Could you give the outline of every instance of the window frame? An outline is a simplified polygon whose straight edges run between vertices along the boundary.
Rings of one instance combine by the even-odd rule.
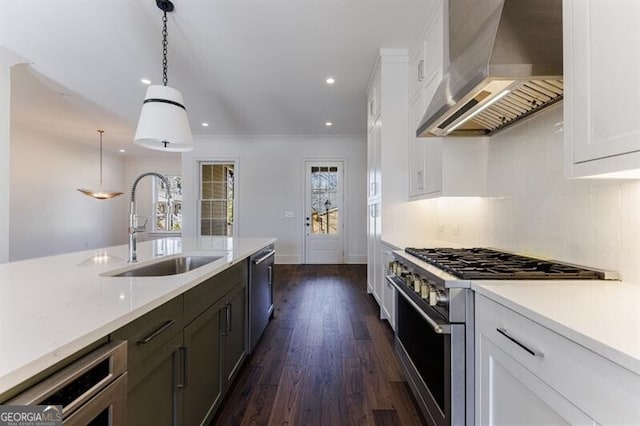
[[[198,237],[231,237],[238,236],[238,220],[239,216],[237,207],[238,203],[238,161],[235,159],[208,159],[197,161],[198,182],[196,204],[197,217],[195,226],[196,226],[195,232]],[[232,201],[233,223],[231,226],[231,235],[202,235],[202,222],[203,218],[202,213],[202,201],[208,201],[203,199],[203,166],[207,165],[228,165],[233,166],[233,194]]]

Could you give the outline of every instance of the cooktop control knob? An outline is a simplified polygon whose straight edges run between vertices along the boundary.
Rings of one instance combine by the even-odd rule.
[[[438,292],[436,288],[430,285],[429,290],[429,296],[428,301],[430,306],[435,306],[437,305],[438,297]]]
[[[418,275],[414,275],[413,278],[413,287],[414,291],[419,293],[421,290],[422,280]]]
[[[421,283],[420,292],[421,298],[428,302],[429,298],[429,291],[430,285],[429,285],[427,280],[423,279],[422,278]]]
[[[436,298],[435,303],[430,303],[433,306],[437,305],[440,306],[446,306],[448,303],[448,298],[447,294],[443,291],[440,290],[436,290]],[[431,302],[431,298],[430,301]]]

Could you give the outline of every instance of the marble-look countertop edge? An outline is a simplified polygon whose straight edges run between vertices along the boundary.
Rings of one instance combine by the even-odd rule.
[[[184,274],[185,282],[174,287],[135,309],[124,314],[116,317],[98,327],[44,353],[37,357],[28,360],[23,364],[3,373],[0,377],[0,396],[32,377],[101,339],[106,337],[114,331],[149,312],[203,282],[251,256],[264,248],[276,242],[276,238],[247,238],[243,240],[251,241],[251,247],[237,253],[233,252],[231,260],[215,266],[211,265],[199,268]],[[138,264],[152,263],[165,255],[146,259]],[[207,252],[207,249],[186,250],[185,253],[200,252]],[[228,252],[225,250],[211,250],[215,252]],[[49,258],[63,257],[67,255],[57,255]],[[105,248],[102,252],[107,252],[112,248]],[[46,258],[32,259],[37,262]],[[20,262],[29,263],[29,259]],[[122,267],[114,269],[127,269]]]

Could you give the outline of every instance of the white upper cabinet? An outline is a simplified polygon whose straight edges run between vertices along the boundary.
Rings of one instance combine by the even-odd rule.
[[[382,86],[381,88],[380,67],[378,64],[372,75],[367,94],[368,124],[367,152],[368,178],[368,199],[369,203],[379,200],[381,189],[381,131],[382,133],[380,114],[381,105],[380,101]]]
[[[425,193],[425,147],[424,138],[417,138],[413,129],[417,128],[424,112],[424,92],[420,89],[409,105],[409,144],[408,148],[409,154],[409,197],[415,197]]]
[[[409,196],[410,200],[447,196],[483,196],[485,191],[486,169],[488,150],[488,142],[486,138],[428,138],[416,137],[416,130],[443,77],[446,62],[445,55],[445,38],[446,18],[445,13],[448,9],[440,2],[436,2],[433,6],[421,37],[414,47],[410,61],[409,86]]]
[[[426,43],[424,39],[421,39],[416,45],[409,60],[409,99],[413,98],[424,86],[425,82],[425,71]]]
[[[445,38],[445,14],[448,10],[440,0],[435,5],[431,21],[426,26],[424,38],[424,64],[422,70],[422,81],[424,85],[428,84],[432,79],[437,78],[440,82],[444,68],[449,65],[445,61],[444,52]]]
[[[381,82],[379,75],[379,68],[376,72],[377,77],[374,77],[373,84],[369,89],[367,95],[367,117],[368,129],[372,128],[379,117],[380,113]]]
[[[381,134],[380,123],[375,124],[368,130],[367,147],[367,160],[368,167],[367,171],[368,181],[368,198],[369,202],[380,198],[380,191],[381,187],[380,182],[380,166]]]
[[[606,174],[622,177],[635,174],[640,178],[640,0],[564,0],[563,6],[564,34],[564,80],[565,84],[564,115],[565,149],[568,173],[572,178]]]

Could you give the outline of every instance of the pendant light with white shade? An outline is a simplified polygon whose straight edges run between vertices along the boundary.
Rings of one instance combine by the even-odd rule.
[[[163,42],[163,85],[152,85],[148,87],[134,138],[134,143],[145,148],[170,152],[185,152],[193,149],[193,139],[182,95],[179,91],[167,85],[167,50],[168,46],[167,35],[167,12],[174,11],[174,4],[169,0],[156,0],[157,7],[163,11]]]
[[[113,198],[122,194],[123,192],[103,190],[103,141],[102,141],[104,130],[97,130],[100,136],[100,173],[99,190],[88,189],[84,189],[78,188],[77,190],[90,197],[101,200]]]

